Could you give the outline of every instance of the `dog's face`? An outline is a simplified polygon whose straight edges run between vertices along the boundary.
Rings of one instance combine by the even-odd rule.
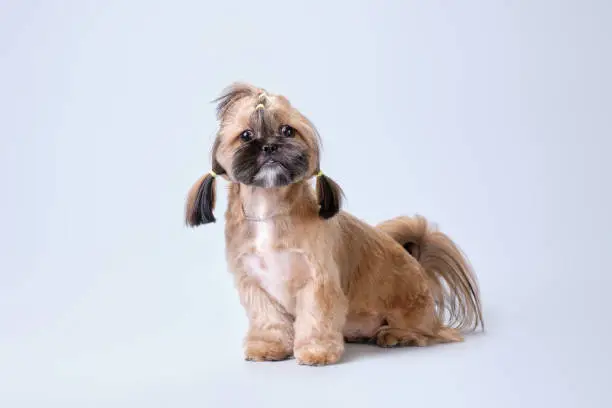
[[[217,117],[221,123],[212,150],[212,173],[202,176],[189,191],[186,206],[186,225],[194,226],[214,222],[215,191],[214,174],[222,175],[232,182],[262,188],[276,188],[299,182],[319,172],[320,140],[314,125],[282,96],[269,94],[262,89],[246,84],[233,84],[217,101]],[[342,193],[340,187],[331,179],[325,175],[317,174],[316,190],[320,217],[328,220],[340,211]]]
[[[267,188],[284,186],[303,178],[308,169],[309,147],[300,139],[300,135],[294,127],[286,123],[277,115],[260,107],[251,114],[247,124],[239,134],[230,136],[239,139],[234,148],[231,159],[231,172],[236,181],[242,184]]]
[[[281,187],[301,180],[312,175],[317,168],[319,159],[318,136],[312,124],[292,106],[287,99],[282,96],[269,94],[259,89],[248,86],[234,86],[219,99],[218,114],[220,121],[219,131],[213,151],[213,158],[230,180],[246,185],[268,188]]]

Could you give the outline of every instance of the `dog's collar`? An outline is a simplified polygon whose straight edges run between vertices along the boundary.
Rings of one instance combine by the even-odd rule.
[[[286,217],[291,215],[289,214],[280,214],[282,213],[277,214],[273,214],[268,216],[262,217],[255,217],[247,215],[247,214],[245,210],[244,205],[241,201],[241,207],[244,219],[248,221],[257,222],[265,222],[278,217]]]

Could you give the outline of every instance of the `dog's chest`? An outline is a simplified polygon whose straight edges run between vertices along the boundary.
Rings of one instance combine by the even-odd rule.
[[[248,274],[256,279],[264,290],[291,314],[295,314],[296,293],[303,284],[309,275],[306,261],[303,254],[298,251],[290,249],[279,249],[279,238],[273,222],[262,222],[255,222],[253,226],[254,240],[254,252],[245,256],[245,264]]]

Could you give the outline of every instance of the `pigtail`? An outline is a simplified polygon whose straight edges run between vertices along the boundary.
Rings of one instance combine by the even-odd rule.
[[[343,193],[339,185],[330,178],[326,176],[321,172],[318,172],[316,179],[316,186],[317,198],[319,205],[319,216],[325,219],[333,218],[341,209]]]
[[[199,179],[191,188],[188,194],[185,215],[185,221],[188,227],[196,227],[203,224],[214,223],[216,220],[213,213],[215,207],[216,197],[216,191],[215,180],[217,175],[213,170]]]

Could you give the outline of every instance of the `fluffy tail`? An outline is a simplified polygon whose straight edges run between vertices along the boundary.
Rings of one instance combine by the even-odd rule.
[[[399,243],[421,264],[429,279],[437,308],[438,320],[448,327],[460,330],[474,331],[480,326],[484,331],[484,326],[478,284],[475,276],[467,259],[451,239],[431,226],[423,216],[397,217],[383,222],[376,227],[388,234]]]

